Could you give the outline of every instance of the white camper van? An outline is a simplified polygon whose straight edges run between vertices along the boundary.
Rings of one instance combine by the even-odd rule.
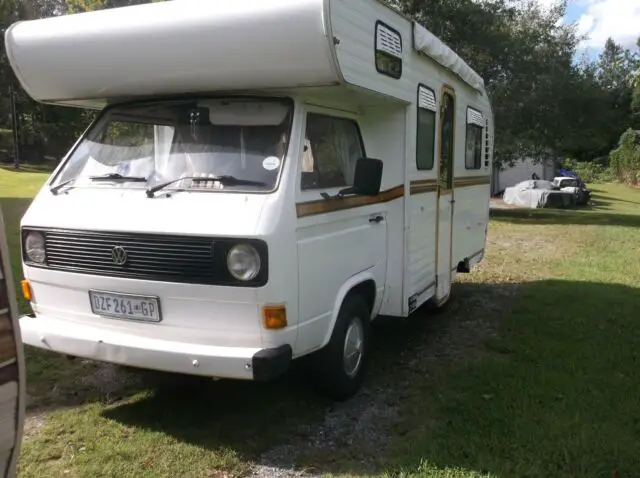
[[[21,220],[25,291],[34,313],[19,320],[25,343],[65,354],[138,367],[222,378],[268,380],[285,372],[293,360],[308,355],[327,392],[340,400],[351,396],[359,389],[371,350],[370,321],[378,315],[405,317],[429,299],[437,306],[447,301],[452,281],[482,259],[488,223],[493,133],[492,109],[481,77],[429,31],[375,0],[179,0],[17,23],[6,32],[7,53],[16,75],[28,95],[43,103],[100,109],[99,116],[67,154]]]

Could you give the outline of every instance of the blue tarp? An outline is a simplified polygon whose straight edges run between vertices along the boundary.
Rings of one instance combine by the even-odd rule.
[[[583,180],[572,170],[563,168],[559,168],[559,172],[560,176],[571,177],[572,177],[578,180],[578,186],[583,188],[587,188]]]

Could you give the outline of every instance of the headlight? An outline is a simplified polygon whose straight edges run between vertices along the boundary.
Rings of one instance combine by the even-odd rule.
[[[259,274],[261,263],[259,254],[253,246],[246,244],[241,244],[233,247],[229,250],[227,257],[227,264],[229,271],[234,278],[243,281],[249,281],[255,278]]]
[[[24,247],[27,258],[32,262],[41,264],[45,262],[45,240],[43,234],[36,232],[29,232],[25,238]]]

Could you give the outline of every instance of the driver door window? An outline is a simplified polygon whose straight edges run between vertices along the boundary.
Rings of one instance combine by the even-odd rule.
[[[306,190],[345,187],[352,185],[356,162],[361,157],[365,155],[359,127],[354,120],[314,113],[308,113],[306,131],[302,160],[301,189]]]

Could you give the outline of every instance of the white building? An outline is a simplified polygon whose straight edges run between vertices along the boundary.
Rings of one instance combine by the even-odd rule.
[[[552,180],[556,173],[556,166],[554,160],[536,161],[532,158],[525,158],[524,160],[516,162],[513,166],[506,166],[502,168],[497,163],[493,165],[491,193],[493,195],[503,192],[506,188],[531,178],[534,173],[541,179]]]

